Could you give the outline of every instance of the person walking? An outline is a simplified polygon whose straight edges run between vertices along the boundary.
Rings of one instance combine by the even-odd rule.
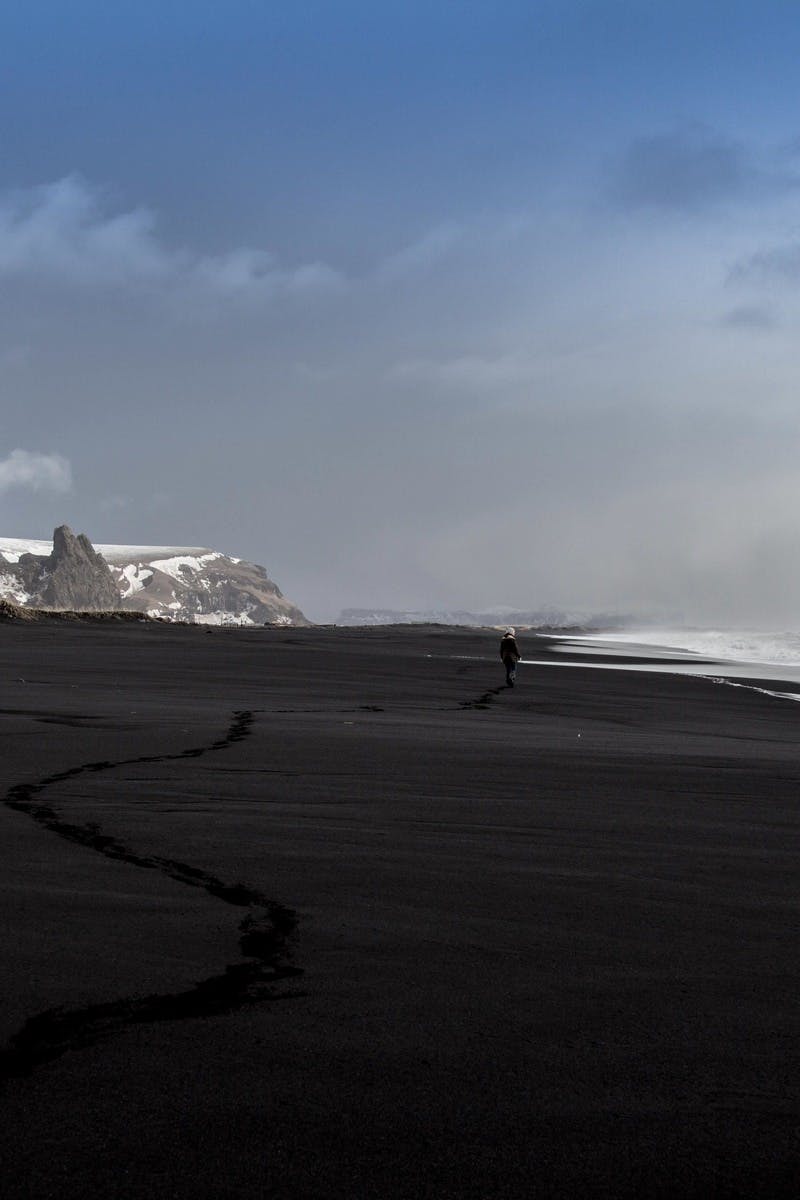
[[[500,655],[506,670],[506,682],[508,687],[513,687],[515,683],[517,663],[521,657],[516,641],[514,628],[509,627],[501,639],[500,648]]]

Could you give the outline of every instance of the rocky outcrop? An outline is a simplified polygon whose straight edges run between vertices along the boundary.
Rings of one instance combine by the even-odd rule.
[[[53,550],[45,565],[45,576],[40,591],[41,607],[52,609],[70,609],[80,611],[102,611],[119,607],[119,592],[108,566],[102,556],[96,552],[85,534],[75,535],[67,525],[54,529]]]
[[[53,543],[0,537],[0,598],[27,608],[91,612],[120,610],[152,617],[209,624],[254,624],[309,625],[302,612],[284,596],[262,567],[206,548],[103,545],[95,548],[84,534],[76,536],[66,525],[54,530]]]
[[[97,554],[85,534],[76,536],[67,525],[55,529],[51,554],[44,556],[28,552],[21,554],[13,565],[5,560],[0,564],[1,582],[6,584],[2,592],[8,599],[40,609],[69,609],[77,611],[101,611],[120,607],[119,592],[109,569],[102,556]]]
[[[30,620],[34,618],[34,614],[30,610],[25,608],[10,601],[0,598],[0,622],[16,622]]]

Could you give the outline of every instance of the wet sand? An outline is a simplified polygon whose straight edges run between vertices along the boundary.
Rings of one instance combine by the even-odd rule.
[[[523,665],[515,690],[505,689],[494,633],[436,628],[259,630],[41,624],[0,626],[2,665],[2,1012],[0,1176],[7,1197],[370,1197],[773,1196],[798,1193],[798,862],[800,705],[682,675]],[[521,635],[526,658],[566,657]]]

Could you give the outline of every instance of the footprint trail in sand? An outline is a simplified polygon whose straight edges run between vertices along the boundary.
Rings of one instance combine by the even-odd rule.
[[[24,814],[55,835],[114,860],[161,873],[189,887],[200,888],[224,903],[249,910],[238,925],[240,960],[183,992],[130,997],[77,1009],[54,1008],[31,1017],[0,1051],[0,1080],[29,1074],[34,1068],[71,1050],[94,1044],[131,1025],[168,1020],[181,1020],[219,1014],[269,999],[285,998],[296,993],[276,993],[271,984],[301,975],[303,971],[292,964],[289,944],[298,924],[295,912],[240,882],[229,883],[212,874],[172,858],[142,855],[106,833],[95,823],[78,824],[64,820],[52,805],[40,802],[42,793],[60,782],[87,773],[103,772],[131,764],[164,762],[192,758],[227,749],[250,735],[254,718],[252,711],[236,710],[226,734],[209,745],[194,747],[172,754],[140,756],[121,760],[88,762],[45,777],[36,782],[13,784],[2,799],[5,807]]]

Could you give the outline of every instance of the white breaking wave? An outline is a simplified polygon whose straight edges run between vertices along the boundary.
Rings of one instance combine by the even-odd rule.
[[[780,691],[764,688],[751,684],[740,683],[728,678],[709,676],[701,676],[709,681],[717,684],[741,688],[759,693],[780,699],[785,699],[800,702],[800,693]]]
[[[716,660],[794,666],[800,666],[800,632],[769,632],[753,630],[710,630],[662,628],[647,630],[633,630],[624,632],[568,637],[569,642],[614,643],[630,647],[635,645],[666,648]]]

